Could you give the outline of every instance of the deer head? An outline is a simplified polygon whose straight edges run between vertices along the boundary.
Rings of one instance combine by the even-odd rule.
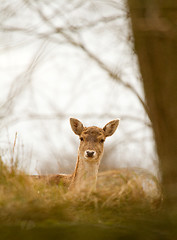
[[[91,127],[84,127],[82,123],[78,120],[71,117],[70,122],[71,126],[74,133],[79,136],[80,140],[80,144],[78,154],[80,158],[87,162],[99,162],[102,157],[104,148],[104,143],[105,139],[113,134],[117,128],[119,123],[119,120],[114,120],[108,123],[103,127],[105,128],[100,128],[95,126]]]

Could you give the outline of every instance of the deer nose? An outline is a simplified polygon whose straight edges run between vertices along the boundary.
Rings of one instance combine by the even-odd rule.
[[[96,152],[95,154],[95,151],[86,150],[88,151],[86,151],[86,155],[87,157],[91,157],[95,156]]]

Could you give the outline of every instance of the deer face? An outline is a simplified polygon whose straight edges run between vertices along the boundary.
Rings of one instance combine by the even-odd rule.
[[[105,125],[103,129],[98,127],[92,126],[94,127],[84,127],[82,123],[78,120],[71,117],[70,122],[72,129],[76,135],[79,135],[80,141],[79,151],[78,153],[80,158],[88,162],[99,162],[101,159],[103,154],[104,146],[104,142],[106,138],[107,137],[112,135],[115,131],[116,130],[119,123],[119,120],[114,120]]]
[[[79,155],[83,157],[87,161],[96,161],[102,157],[104,145],[105,138],[104,132],[101,128],[93,127],[87,127],[89,128],[84,128],[81,134],[80,135],[80,140]]]

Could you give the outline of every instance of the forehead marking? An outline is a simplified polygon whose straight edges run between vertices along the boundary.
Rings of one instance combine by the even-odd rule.
[[[96,127],[88,127],[87,129],[86,127],[82,133],[83,136],[87,138],[86,139],[89,141],[90,140],[96,140],[102,137],[104,137],[104,130],[100,128]]]
[[[100,135],[104,134],[104,130],[100,128],[96,127],[90,127],[86,128],[83,132],[85,134],[91,134]]]

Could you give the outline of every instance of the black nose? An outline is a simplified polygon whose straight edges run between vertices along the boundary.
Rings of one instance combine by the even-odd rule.
[[[95,152],[93,151],[86,151],[87,157],[93,157],[93,156]]]

